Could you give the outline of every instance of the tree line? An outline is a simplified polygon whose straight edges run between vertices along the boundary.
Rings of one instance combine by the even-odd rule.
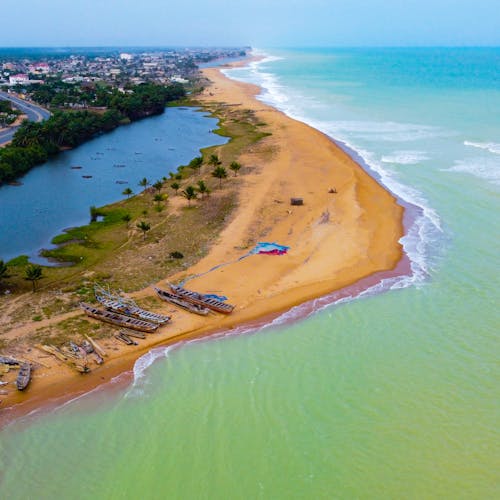
[[[103,100],[107,109],[103,114],[89,111],[57,111],[47,120],[43,122],[24,122],[17,131],[11,143],[0,150],[0,184],[14,179],[24,174],[34,166],[43,163],[51,156],[68,147],[72,148],[102,133],[110,131],[122,124],[149,116],[162,113],[167,102],[173,101],[184,97],[185,93],[184,87],[179,84],[165,86],[148,83],[132,87],[127,93],[120,92],[116,89],[111,89]]]

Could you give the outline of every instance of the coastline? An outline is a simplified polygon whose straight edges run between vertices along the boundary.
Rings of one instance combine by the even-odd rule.
[[[238,306],[230,317],[213,316],[203,319],[176,311],[172,324],[162,328],[160,333],[148,336],[139,349],[129,352],[121,347],[104,366],[83,377],[70,372],[64,367],[36,370],[32,389],[25,394],[14,394],[11,400],[6,399],[1,407],[0,424],[34,409],[72,399],[131,369],[138,358],[156,346],[172,345],[182,341],[241,328],[257,328],[295,306],[305,303],[303,315],[307,309],[314,310],[314,298],[333,296],[330,303],[350,294],[355,295],[386,278],[407,273],[410,267],[398,241],[403,235],[403,209],[395,197],[384,188],[331,139],[322,133],[257,100],[258,87],[230,80],[217,69],[206,69],[202,72],[214,83],[198,98],[203,103],[219,102],[243,109],[251,109],[272,134],[244,153],[241,158],[241,164],[252,166],[252,172],[241,177],[240,202],[234,217],[222,232],[218,243],[211,248],[209,254],[185,272],[168,278],[176,280],[203,272],[222,262],[233,262],[228,266],[190,281],[186,286],[200,291],[222,293]],[[291,247],[288,256],[254,255],[242,261],[235,262],[258,241],[274,241]],[[290,207],[289,200],[291,196],[302,196],[305,204],[301,207]],[[152,289],[146,289],[132,295],[136,297],[153,296]],[[330,187],[336,187],[338,194],[327,193]],[[174,310],[166,305],[163,310]]]

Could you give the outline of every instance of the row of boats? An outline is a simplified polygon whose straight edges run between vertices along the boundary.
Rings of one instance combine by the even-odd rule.
[[[147,333],[155,333],[160,326],[168,323],[172,317],[146,310],[140,307],[131,299],[97,286],[94,294],[100,306],[82,302],[80,306],[89,317],[127,329],[126,331],[121,330],[114,336],[117,340],[128,345],[138,345],[134,338],[144,339]],[[169,290],[153,287],[159,298],[176,306],[195,314],[205,316],[212,312],[230,314],[235,307],[211,295],[206,295],[169,283]],[[36,345],[39,349],[54,356],[58,359],[81,373],[88,373],[90,370],[88,366],[88,356],[92,356],[97,365],[103,363],[104,350],[91,337],[87,337],[80,345],[70,342],[68,346],[57,347],[52,345]],[[0,364],[8,365],[19,368],[16,384],[17,389],[21,391],[27,388],[31,379],[32,369],[31,363],[0,355]]]
[[[169,322],[171,318],[168,316],[152,312],[139,307],[132,299],[125,298],[118,294],[106,290],[101,287],[96,287],[95,296],[102,308],[88,303],[81,303],[80,305],[84,312],[89,316],[102,321],[132,330],[148,333],[154,333],[160,326]],[[229,314],[234,310],[234,306],[217,299],[210,295],[206,295],[186,289],[178,285],[169,284],[170,291],[153,287],[159,298],[193,313],[206,316],[212,311],[225,314]]]

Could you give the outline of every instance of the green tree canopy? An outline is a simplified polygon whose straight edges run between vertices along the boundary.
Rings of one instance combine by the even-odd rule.
[[[188,201],[188,206],[190,206],[191,200],[197,198],[197,195],[196,190],[194,186],[188,185],[185,190],[182,191],[182,196],[186,198]]]
[[[31,264],[26,267],[25,272],[25,279],[32,282],[33,290],[34,293],[36,290],[36,282],[43,278],[43,271],[40,265]]]
[[[219,179],[219,186],[221,189],[222,183],[222,179],[228,178],[227,177],[227,172],[225,168],[221,166],[216,166],[218,167],[215,167],[211,174],[214,177]]]
[[[150,224],[145,222],[146,221],[140,221],[137,225],[137,226],[143,233],[143,238],[145,241],[146,237],[146,233],[151,229],[151,225]]]
[[[239,162],[235,161],[232,161],[229,167],[234,173],[236,177],[238,172],[242,167],[242,166]]]

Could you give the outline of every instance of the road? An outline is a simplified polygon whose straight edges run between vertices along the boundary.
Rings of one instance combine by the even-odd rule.
[[[28,119],[31,121],[39,122],[48,119],[50,116],[50,112],[43,108],[7,93],[3,92],[0,92],[0,99],[11,101],[15,107],[27,115]],[[18,127],[10,127],[4,130],[0,130],[0,147],[11,140]]]

